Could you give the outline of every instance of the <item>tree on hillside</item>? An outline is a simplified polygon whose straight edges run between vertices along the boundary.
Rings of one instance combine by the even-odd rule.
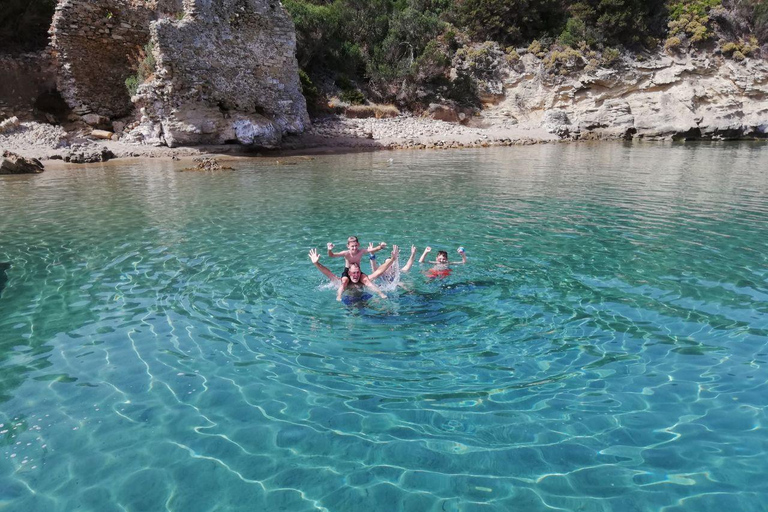
[[[453,20],[458,27],[465,28],[473,39],[480,41],[495,41],[505,46],[521,44],[544,35],[556,35],[563,29],[567,16],[566,2],[555,0],[455,0],[453,10]]]
[[[571,3],[568,9],[570,17],[561,38],[573,46],[573,42],[583,42],[590,46],[596,43],[607,45],[622,45],[629,46],[646,43],[650,37],[658,37],[663,34],[665,27],[665,0],[579,0]]]

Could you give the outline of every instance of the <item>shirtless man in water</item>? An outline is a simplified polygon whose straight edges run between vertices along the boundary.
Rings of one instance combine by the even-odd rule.
[[[399,249],[398,245],[393,245],[391,255],[389,259],[375,271],[368,275],[362,273],[359,263],[350,263],[348,269],[349,281],[346,287],[341,286],[341,279],[326,267],[319,262],[320,257],[316,249],[312,248],[309,252],[309,257],[312,263],[325,275],[334,282],[338,282],[339,286],[337,293],[337,300],[341,300],[342,295],[345,289],[361,289],[366,286],[383,298],[387,296],[372,282],[386,272],[398,257]]]
[[[327,245],[327,253],[329,257],[344,257],[345,261],[345,268],[341,275],[341,289],[338,294],[339,298],[348,285],[350,281],[349,276],[349,269],[352,264],[357,264],[359,268],[361,258],[363,254],[372,254],[386,247],[386,243],[382,242],[377,246],[370,245],[368,249],[360,249],[360,244],[357,236],[349,236],[347,243],[347,250],[336,253],[333,252],[334,244],[330,242]]]

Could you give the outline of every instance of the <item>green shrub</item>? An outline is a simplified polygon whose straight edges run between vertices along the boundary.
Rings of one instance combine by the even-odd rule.
[[[672,36],[667,38],[664,44],[664,49],[669,52],[671,51],[675,51],[680,48],[682,42],[680,38],[676,36]]]
[[[545,68],[550,72],[558,72],[562,74],[566,74],[570,71],[583,68],[585,64],[584,56],[581,52],[570,47],[552,49],[543,61]]]
[[[489,40],[497,42],[504,46],[521,43],[545,35],[554,36],[562,32],[567,16],[566,3],[555,0],[464,0],[453,2],[452,14],[459,26],[464,27],[475,40],[482,41]]]
[[[621,53],[618,49],[609,47],[603,50],[602,56],[601,63],[604,67],[608,67],[614,64],[620,59]]]
[[[528,52],[542,59],[546,54],[546,52],[542,45],[540,41],[536,39],[534,39],[527,48]]]
[[[511,47],[507,47],[505,54],[505,60],[507,64],[512,65],[517,64],[520,60],[520,56],[516,49]]]
[[[312,108],[311,107],[317,104],[320,96],[317,87],[313,83],[307,73],[303,70],[299,69],[299,75],[302,93],[306,100],[308,107]]]
[[[354,105],[360,105],[365,102],[365,98],[364,94],[360,91],[356,89],[352,89],[350,90],[346,90],[341,93],[340,99],[345,102]]]
[[[725,42],[721,40],[720,45],[721,53],[738,61],[744,60],[747,56],[751,56],[758,48],[756,37],[752,37],[746,41],[742,40]]]
[[[130,76],[125,80],[125,84],[130,96],[134,96],[137,92],[139,86],[155,74],[156,60],[153,53],[154,49],[154,43],[150,40],[139,53],[139,61],[137,65],[137,70],[135,75]]]
[[[589,29],[584,21],[578,18],[569,18],[563,31],[560,35],[558,39],[560,43],[566,46],[576,47],[583,43],[588,46],[592,46],[597,42],[596,37],[592,30]]]
[[[420,56],[415,60],[411,66],[410,75],[416,82],[423,83],[431,82],[437,78],[444,76],[451,64],[451,60],[447,54],[447,49],[436,38],[428,43]]]
[[[125,79],[125,85],[130,97],[132,97],[137,93],[138,87],[140,84],[138,77],[136,75],[132,75]]]
[[[668,25],[669,31],[669,37],[687,38],[690,42],[695,43],[705,41],[711,38],[713,34],[708,14],[711,9],[721,5],[721,0],[677,0],[670,5],[670,12]]]

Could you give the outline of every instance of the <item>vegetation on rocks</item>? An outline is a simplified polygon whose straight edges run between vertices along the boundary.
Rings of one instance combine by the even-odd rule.
[[[155,71],[156,61],[153,53],[154,49],[153,44],[150,42],[145,45],[139,54],[136,74],[130,76],[125,80],[125,84],[130,96],[133,96],[137,93],[138,87],[153,75]]]
[[[623,54],[632,53],[640,57],[645,50],[696,51],[700,48],[719,51],[724,57],[739,60],[764,56],[768,53],[768,2],[764,0],[282,0],[296,27],[298,63],[302,71],[301,84],[311,109],[322,108],[331,95],[349,104],[392,103],[418,110],[433,102],[450,101],[469,107],[478,105],[482,92],[477,80],[495,79],[500,62],[514,67],[526,53],[540,58],[545,68],[555,76],[580,70],[621,65]],[[26,51],[44,48],[48,31],[56,0],[4,0],[0,15],[0,47],[7,51]],[[154,71],[150,47],[136,57],[137,72],[125,81],[131,95]]]
[[[620,65],[622,53],[638,54],[663,47],[666,51],[695,50],[700,47],[718,48],[724,56],[738,60],[761,55],[761,47],[768,43],[768,3],[763,0],[284,0],[284,4],[295,21],[297,31],[299,64],[310,78],[331,76],[336,88],[318,88],[321,94],[338,96],[347,103],[392,102],[415,110],[424,109],[432,102],[452,101],[465,106],[477,106],[482,92],[476,85],[484,80],[493,80],[500,62],[513,67],[526,52],[540,58],[545,69],[554,75]],[[338,76],[353,87],[340,87]]]

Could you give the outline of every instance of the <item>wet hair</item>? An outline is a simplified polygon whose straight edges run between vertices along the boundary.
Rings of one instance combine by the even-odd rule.
[[[356,236],[350,236],[349,238],[348,236],[347,244],[354,241],[359,243],[358,237]]]
[[[360,265],[358,263],[354,263],[354,262],[349,264],[348,268],[351,269],[353,266],[359,268],[357,269],[361,271],[362,274],[362,271]]]
[[[447,251],[442,251],[442,250],[437,252],[437,255],[438,259],[441,255],[445,256],[446,259],[448,259],[448,255]]]

